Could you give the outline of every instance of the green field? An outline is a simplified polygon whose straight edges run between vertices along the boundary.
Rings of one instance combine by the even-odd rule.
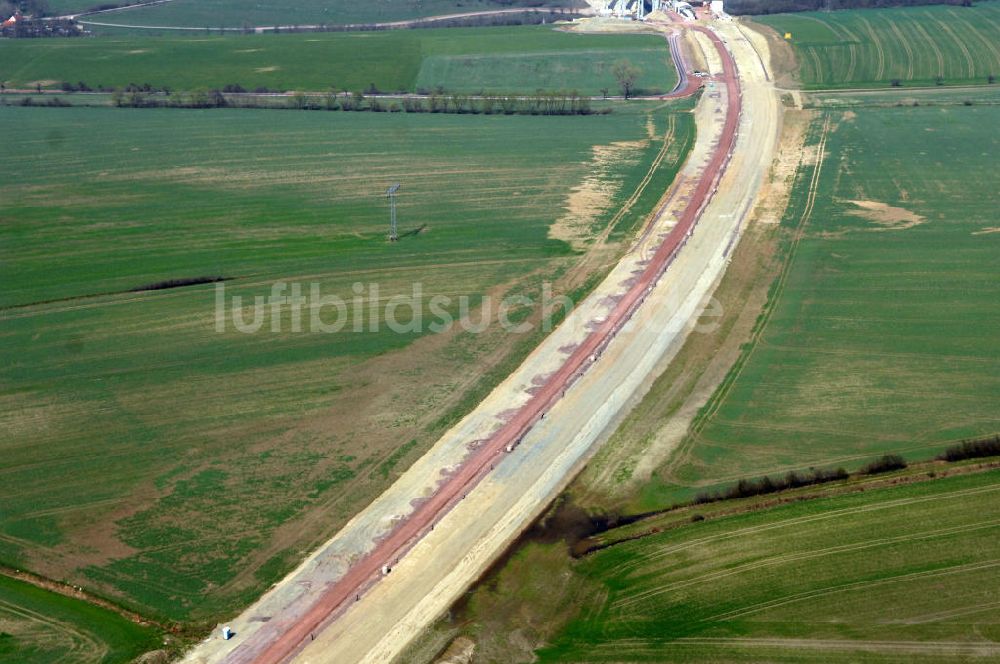
[[[268,297],[275,280],[320,285],[322,294],[352,300],[354,283],[379,283],[381,300],[422,283],[424,304],[433,295],[469,297],[474,308],[485,293],[537,295],[542,281],[558,279],[580,256],[565,242],[547,236],[580,185],[600,191],[583,236],[599,231],[647,173],[672,127],[668,154],[641,200],[647,212],[669,182],[694,136],[691,115],[637,103],[611,115],[563,118],[243,111],[0,108],[0,123],[18,129],[5,144],[3,205],[0,209],[0,275],[7,286],[0,300],[0,474],[0,562],[83,584],[154,616],[181,621],[208,621],[248,602],[385,487],[538,341],[537,336],[454,331],[438,335],[355,332],[353,307],[346,328],[330,334],[293,331],[287,308],[256,334],[237,332],[229,316],[223,333],[215,332],[215,288],[211,285],[133,294],[128,289],[168,279],[224,274],[227,295]],[[401,243],[387,244],[385,186],[397,181],[403,183],[399,207]],[[622,240],[646,213],[637,206],[611,236]]]
[[[616,60],[627,59],[643,70],[637,85],[646,90],[670,91],[677,79],[662,37],[651,35],[581,35],[556,31],[544,26],[470,29],[446,29],[379,32],[193,37],[108,37],[91,39],[5,40],[0,44],[0,79],[10,88],[59,87],[61,82],[85,82],[91,87],[123,87],[132,83],[183,90],[239,84],[250,91],[260,86],[280,90],[366,90],[372,85],[385,93],[443,86],[446,90],[532,93],[539,89],[572,90],[597,96],[602,88],[617,89],[610,67]]]
[[[144,8],[108,12],[92,18],[97,21],[137,26],[180,26],[200,28],[263,26],[326,25],[396,21],[430,16],[534,6],[539,3],[528,0],[366,0],[362,2],[350,2],[346,0],[304,0],[291,4],[249,2],[245,0],[174,0],[167,3]],[[544,3],[548,5],[572,6],[573,2],[557,1]],[[66,0],[56,0],[48,4],[54,9],[59,8]],[[80,5],[76,0],[68,0],[75,6]],[[95,0],[92,5],[102,4]]]
[[[803,107],[807,109],[850,109],[861,107],[937,106],[976,105],[1000,105],[1000,86],[969,86],[958,89],[946,87],[923,88],[909,90],[887,89],[815,91],[803,95]]]
[[[105,3],[98,0],[47,0],[46,5],[48,8],[48,14],[53,15],[62,15],[86,11]]]
[[[30,585],[20,581],[0,576],[0,661],[22,664],[54,664],[58,662],[72,662],[76,664],[123,664],[148,651],[162,647],[160,637],[154,630],[136,625],[110,611]]]
[[[593,553],[574,565],[576,580],[566,585],[596,585],[574,619],[538,653],[542,662],[832,662],[965,661],[996,658],[1000,652],[1000,625],[996,609],[1000,604],[1000,520],[1000,471],[991,471],[790,504],[766,510],[716,518],[652,534]],[[657,526],[655,518],[625,529],[637,532]]]
[[[1000,1],[986,0],[968,8],[947,6],[802,13],[755,17],[755,21],[774,28],[780,35],[791,33],[802,85],[808,89],[864,87],[889,87],[896,78],[902,86],[985,84],[990,75],[1000,76]]]
[[[993,166],[1000,147],[1000,107],[955,105],[938,107],[860,108],[856,111],[825,111],[814,121],[804,160],[821,164],[801,168],[785,220],[787,267],[775,283],[760,331],[701,414],[688,438],[647,489],[645,500],[654,505],[692,495],[697,489],[750,476],[813,466],[856,465],[863,459],[893,450],[913,459],[927,458],[950,441],[1000,430],[1000,347],[995,343],[1000,303],[997,199]]]

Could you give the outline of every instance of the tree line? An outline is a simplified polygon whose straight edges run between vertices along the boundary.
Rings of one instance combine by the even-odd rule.
[[[916,6],[942,4],[961,6],[972,6],[972,0],[726,0],[725,6],[726,12],[735,15],[754,15],[809,11],[829,11],[833,10],[879,8]]]
[[[475,96],[455,94],[450,95],[433,93],[426,97],[414,96],[389,97],[367,96],[361,92],[347,93],[331,93],[324,95],[296,93],[289,96],[273,97],[256,96],[237,90],[238,86],[229,86],[223,89],[198,90],[187,93],[173,93],[149,90],[138,87],[115,91],[112,95],[112,104],[117,107],[144,108],[168,107],[181,108],[251,108],[369,112],[388,112],[505,115],[585,115],[610,113],[610,109],[592,110],[590,99],[575,92],[541,92],[531,95],[497,95]]]
[[[723,489],[698,493],[693,500],[692,504],[702,504],[734,499],[771,494],[797,488],[845,480],[852,475],[842,467],[834,469],[824,469],[810,468],[807,472],[791,471],[783,476],[766,476],[750,479],[741,479],[734,485]],[[855,474],[859,476],[874,475],[907,468],[907,462],[899,454],[886,454],[862,466]]]
[[[1000,433],[994,436],[975,440],[966,440],[949,447],[940,455],[937,458],[944,461],[953,462],[967,459],[1000,456]]]

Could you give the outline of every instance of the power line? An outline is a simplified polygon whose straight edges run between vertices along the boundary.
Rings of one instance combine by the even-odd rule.
[[[400,183],[395,183],[386,189],[386,195],[389,201],[390,209],[390,222],[389,241],[394,242],[398,240],[396,202],[397,193],[400,188]]]

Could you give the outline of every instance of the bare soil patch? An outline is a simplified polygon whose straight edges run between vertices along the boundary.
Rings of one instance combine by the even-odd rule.
[[[808,148],[804,146],[807,131],[813,115],[811,111],[801,111],[789,110],[784,113],[780,143],[781,147],[772,165],[769,177],[762,185],[755,220],[767,224],[779,224],[787,206],[795,176],[801,165],[815,165],[819,155],[813,145]]]
[[[707,70],[707,62],[702,48],[700,43],[695,37],[693,31],[684,31],[682,39],[685,46],[684,50],[690,59],[692,68],[697,71],[703,71]]]
[[[751,22],[753,30],[764,36],[767,42],[770,59],[770,69],[775,80],[776,88],[797,88],[801,86],[798,76],[798,65],[794,51],[789,43],[771,27],[755,22]]]
[[[904,230],[918,225],[926,221],[924,217],[904,208],[892,206],[882,202],[865,200],[852,200],[851,203],[861,209],[848,210],[848,214],[866,219],[875,223],[876,227],[869,230],[879,231]]]
[[[465,636],[457,637],[434,664],[469,664],[472,660],[475,649],[475,642],[471,639]]]
[[[549,237],[566,242],[576,250],[583,250],[593,238],[593,231],[598,220],[611,206],[621,187],[621,183],[613,181],[608,177],[610,170],[623,162],[631,162],[638,158],[650,141],[640,141],[618,142],[607,145],[599,145],[592,148],[593,155],[590,161],[588,173],[584,180],[570,192],[565,203],[566,213],[550,227]]]

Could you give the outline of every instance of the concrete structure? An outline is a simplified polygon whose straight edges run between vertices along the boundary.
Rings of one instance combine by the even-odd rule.
[[[590,3],[597,11],[599,15],[625,19],[645,20],[649,13],[664,10],[669,6],[670,0],[603,0],[598,3]]]

